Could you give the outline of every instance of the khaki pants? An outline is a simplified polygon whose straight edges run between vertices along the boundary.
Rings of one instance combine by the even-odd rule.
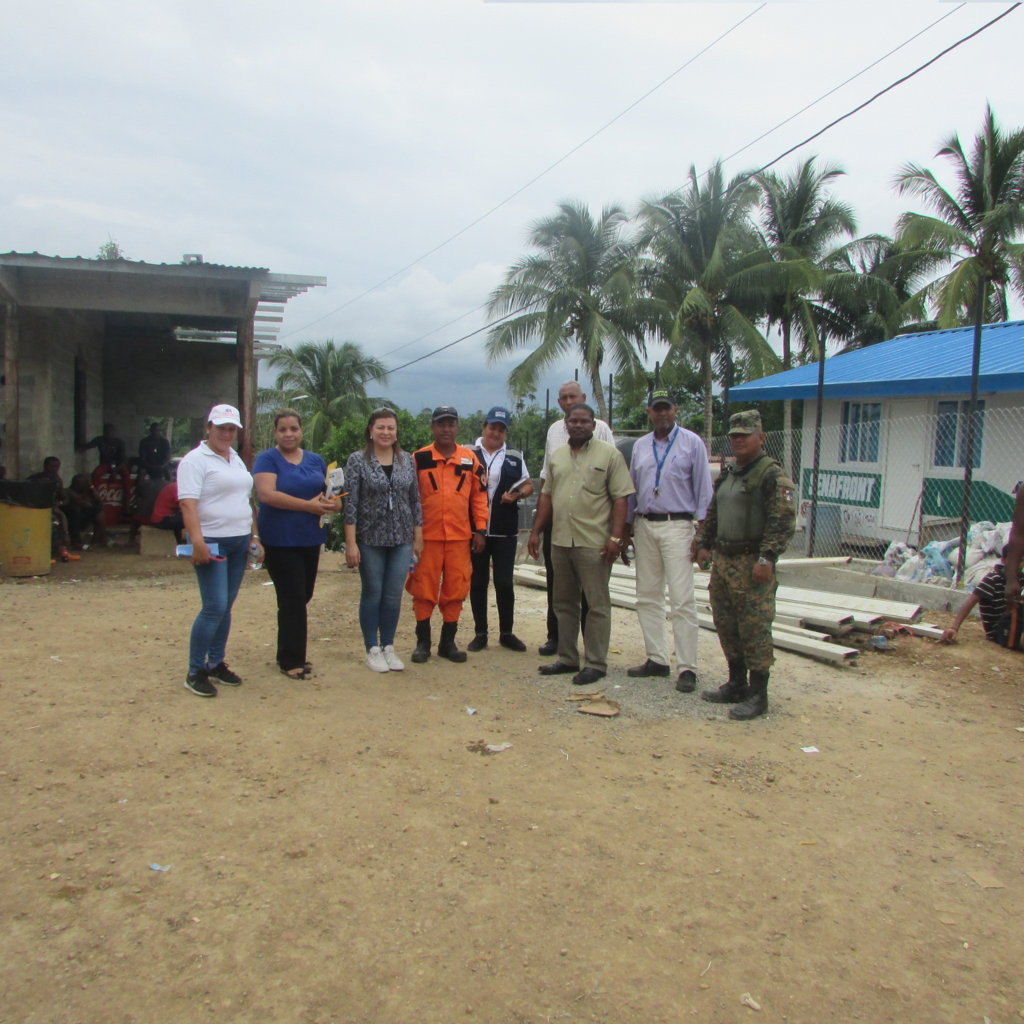
[[[636,556],[636,610],[644,639],[647,658],[662,665],[671,663],[665,637],[665,593],[667,585],[669,600],[669,618],[671,622],[678,671],[691,670],[696,672],[699,627],[694,592],[693,564],[691,560],[691,545],[694,535],[694,522],[683,520],[652,522],[637,515],[634,525],[633,539]]]
[[[603,556],[603,549],[552,545],[552,560],[554,572],[553,591],[553,607],[558,620],[558,660],[568,665],[580,665],[577,642],[580,626],[580,592],[582,591],[589,606],[584,634],[585,666],[605,672],[607,668],[607,656],[610,638],[610,621],[611,607],[609,591],[611,564]]]

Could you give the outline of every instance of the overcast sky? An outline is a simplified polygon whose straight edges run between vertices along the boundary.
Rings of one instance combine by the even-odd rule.
[[[525,248],[528,227],[566,198],[628,207],[683,185],[691,162],[700,170],[754,142],[725,165],[730,174],[764,164],[1008,8],[1009,4],[916,2],[858,3],[486,3],[479,0],[175,1],[36,0],[5,9],[0,250],[90,257],[111,237],[131,259],[176,263],[184,253],[202,253],[206,261],[326,277],[329,283],[289,302],[281,335],[286,343],[325,338],[353,341],[394,367],[484,324],[478,308]],[[845,168],[837,193],[856,207],[861,232],[888,231],[906,203],[892,192],[892,177],[910,160],[947,174],[934,152],[952,132],[973,139],[989,100],[1004,128],[1024,126],[1020,57],[1024,20],[1021,9],[778,165],[783,172],[811,153]],[[480,335],[370,388],[413,410],[447,401],[470,410],[509,400],[505,381],[512,363],[488,367]],[[696,56],[694,61],[592,140],[481,222],[407,271],[391,276],[496,206]],[[917,39],[765,138],[753,140],[918,33]],[[540,400],[573,370],[568,364],[540,383]]]

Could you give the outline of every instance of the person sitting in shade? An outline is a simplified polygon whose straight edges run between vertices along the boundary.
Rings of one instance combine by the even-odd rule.
[[[160,423],[152,422],[149,427],[147,435],[140,441],[138,450],[140,467],[150,478],[168,479],[171,450],[170,443],[166,437],[160,435]]]
[[[959,629],[976,606],[978,609],[983,631],[987,639],[1002,646],[1010,646],[1009,641],[1014,639],[1007,634],[1007,612],[1009,605],[1006,596],[1008,589],[1005,561],[1009,546],[1004,546],[998,563],[980,580],[959,610],[951,627],[943,631],[942,641],[947,643],[955,641]],[[1024,572],[1018,571],[1016,591],[1019,596],[1024,583]]]

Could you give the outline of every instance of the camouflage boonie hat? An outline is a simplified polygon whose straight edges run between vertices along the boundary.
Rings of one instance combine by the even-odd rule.
[[[746,435],[762,432],[762,423],[760,413],[755,410],[748,410],[733,414],[730,418],[728,435]]]

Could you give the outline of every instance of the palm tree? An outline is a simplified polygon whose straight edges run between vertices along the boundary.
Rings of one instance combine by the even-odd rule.
[[[1024,299],[1024,246],[1017,240],[1024,230],[1024,129],[1004,135],[996,123],[991,107],[987,107],[981,132],[976,136],[970,155],[966,154],[957,135],[946,141],[936,155],[952,161],[956,180],[952,191],[942,186],[930,170],[911,163],[903,168],[895,181],[898,193],[920,196],[936,213],[932,216],[914,212],[903,213],[897,224],[897,239],[905,250],[930,252],[953,266],[951,270],[928,286],[928,293],[938,308],[938,324],[942,329],[970,323],[972,311],[989,323],[1008,319],[1007,291],[1011,290]]]
[[[670,347],[668,364],[678,361],[695,366],[703,379],[705,440],[709,443],[712,435],[713,390],[717,374],[725,385],[724,406],[728,409],[728,391],[738,370],[748,376],[762,376],[776,369],[779,361],[755,324],[763,306],[760,285],[745,275],[750,269],[769,260],[748,216],[757,200],[757,188],[747,175],[739,175],[726,184],[720,162],[714,163],[703,185],[692,165],[684,190],[644,204],[640,213],[646,226],[642,238],[648,257],[643,273],[648,293],[658,301],[662,312],[658,331]]]
[[[931,253],[906,251],[886,235],[876,234],[856,239],[832,253],[827,263],[828,272],[822,284],[823,337],[842,343],[841,353],[888,340],[900,333],[936,329],[937,323],[927,318],[924,288],[942,262]]]
[[[491,316],[516,315],[489,331],[487,358],[492,363],[518,350],[536,346],[508,376],[509,387],[515,395],[532,390],[542,369],[576,352],[591,383],[591,390],[601,418],[608,418],[607,402],[600,375],[607,361],[619,372],[638,367],[645,350],[646,331],[652,319],[653,304],[638,295],[633,251],[622,237],[627,215],[618,207],[608,206],[596,220],[584,204],[566,201],[558,205],[558,212],[535,223],[528,240],[537,251],[524,257],[508,269],[505,282],[493,292],[488,303]]]
[[[372,401],[365,392],[368,381],[386,381],[387,375],[380,360],[365,355],[356,343],[348,341],[337,344],[332,338],[319,342],[303,342],[295,347],[278,350],[268,360],[268,367],[281,369],[275,385],[284,402],[294,405],[304,415],[305,441],[312,450],[321,447],[335,427],[351,412],[368,412]]]
[[[857,228],[852,207],[830,197],[830,185],[845,171],[830,164],[818,171],[815,157],[810,157],[787,176],[782,177],[769,171],[754,176],[761,190],[760,207],[764,242],[773,262],[766,267],[757,267],[754,272],[766,287],[766,316],[768,329],[777,328],[781,339],[783,371],[792,368],[794,335],[799,339],[801,361],[819,355],[819,325],[824,311],[818,301],[823,271],[836,241],[843,236],[852,236]],[[792,441],[792,401],[787,399],[784,403],[783,426],[785,436]],[[796,460],[792,452],[786,452],[786,460],[792,470]]]
[[[929,169],[907,164],[896,180],[899,192],[918,195],[937,212],[934,217],[908,211],[898,221],[898,238],[908,249],[934,252],[953,267],[928,288],[937,306],[939,327],[953,327],[968,321],[973,310],[974,334],[971,394],[967,418],[965,462],[958,575],[962,578],[965,562],[967,521],[969,512],[983,321],[1005,321],[1008,317],[1008,288],[1024,299],[1024,246],[1016,240],[1024,230],[1024,130],[1019,129],[1005,136],[997,126],[991,107],[987,107],[981,133],[976,136],[969,158],[955,134],[942,147],[936,155],[949,158],[954,164],[956,183],[952,192],[942,186]]]

